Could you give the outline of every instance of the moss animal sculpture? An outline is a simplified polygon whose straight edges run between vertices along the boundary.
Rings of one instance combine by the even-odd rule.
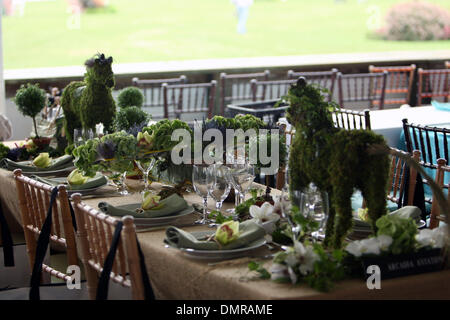
[[[112,57],[106,58],[104,54],[98,54],[85,62],[87,72],[83,81],[72,82],[64,89],[61,101],[61,105],[64,111],[65,119],[65,132],[69,143],[73,143],[73,130],[79,128],[90,128],[95,130],[95,125],[101,122],[108,131],[112,130],[116,111],[115,103],[111,93],[112,88],[115,83],[111,65],[113,61]]]
[[[305,188],[312,182],[322,191],[328,192],[330,203],[330,208],[326,228],[325,245],[329,247],[340,248],[343,240],[352,227],[352,213],[351,198],[355,188],[360,190],[365,200],[374,230],[376,220],[386,213],[386,197],[390,164],[388,153],[374,153],[370,151],[371,146],[387,146],[383,137],[368,130],[345,130],[334,127],[332,116],[332,111],[339,107],[333,102],[327,102],[323,100],[322,90],[314,85],[307,84],[305,78],[300,78],[289,90],[287,98],[289,102],[288,117],[289,122],[294,126],[296,131],[291,148],[289,163],[290,186],[291,190],[301,190]]]

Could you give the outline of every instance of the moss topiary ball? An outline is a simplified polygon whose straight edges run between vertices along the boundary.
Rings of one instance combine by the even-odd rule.
[[[131,86],[123,89],[118,96],[118,106],[121,108],[125,108],[133,106],[141,108],[143,104],[144,98],[144,96],[139,88]]]

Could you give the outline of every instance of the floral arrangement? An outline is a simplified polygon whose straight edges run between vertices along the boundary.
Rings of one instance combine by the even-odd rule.
[[[144,99],[144,96],[139,88],[131,86],[126,88],[122,89],[118,96],[118,101],[117,103],[120,108],[127,108],[133,106],[140,108],[142,107]]]
[[[443,40],[450,39],[450,12],[444,8],[432,3],[421,1],[410,1],[397,4],[391,7],[385,17],[386,26],[377,32],[386,40],[406,40],[413,41],[436,40]]]
[[[36,138],[38,138],[38,134],[36,122],[36,117],[42,110],[45,106],[46,100],[46,94],[44,90],[39,88],[38,84],[33,85],[28,83],[26,86],[22,85],[17,91],[14,100],[19,110],[24,116],[28,116],[32,118],[35,131]]]

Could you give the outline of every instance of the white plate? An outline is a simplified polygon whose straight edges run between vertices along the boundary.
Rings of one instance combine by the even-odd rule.
[[[181,251],[185,255],[191,258],[199,259],[218,260],[225,260],[247,255],[248,252],[256,249],[266,244],[265,238],[263,237],[252,242],[244,247],[228,250],[202,250],[187,248],[181,248],[171,247]],[[201,232],[191,232],[197,239],[203,238],[207,236],[212,234],[211,231],[205,231]]]
[[[157,226],[169,224],[182,217],[192,213],[195,211],[193,207],[192,206],[188,206],[187,208],[173,215],[161,217],[151,218],[140,218],[134,217],[134,222],[136,226]]]

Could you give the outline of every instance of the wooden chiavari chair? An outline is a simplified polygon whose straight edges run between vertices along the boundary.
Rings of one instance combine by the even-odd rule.
[[[252,96],[252,101],[265,100],[279,100],[282,96],[286,95],[291,85],[297,82],[297,79],[272,80],[266,80],[262,81],[255,79],[250,80],[250,84]]]
[[[334,123],[337,128],[341,128],[347,130],[360,129],[367,130],[371,130],[370,115],[370,111],[367,109],[363,111],[359,111],[344,109],[337,109],[332,113]]]
[[[431,99],[442,98],[446,102],[448,101],[450,94],[450,69],[441,69],[427,70],[420,68],[418,70],[418,94],[417,92],[418,105],[422,105],[422,103],[424,98],[433,98]]]
[[[417,172],[414,168],[408,166],[405,160],[398,155],[404,155],[411,156],[415,161],[420,162],[420,151],[416,150],[413,151],[412,155],[404,151],[390,147],[391,165],[389,179],[389,184],[387,196],[388,200],[395,203],[401,208],[403,205],[402,200],[407,194],[407,205],[413,205],[416,186]],[[409,168],[409,172],[405,171]]]
[[[384,71],[385,72],[379,73],[343,74],[340,71],[337,76],[339,104],[341,108],[350,108],[345,106],[346,103],[363,102],[368,103],[370,109],[373,107],[373,101],[379,100],[378,109],[383,109],[384,106],[386,83],[388,72]]]
[[[166,83],[162,85],[163,89],[164,105],[164,117],[169,118],[174,116],[179,119],[182,114],[193,113],[206,113],[208,119],[212,117],[216,96],[216,81],[213,79],[210,83],[180,84],[170,85]]]
[[[66,251],[67,261],[68,266],[75,265],[79,265],[78,260],[74,228],[75,222],[70,210],[70,205],[65,186],[59,185],[56,190],[51,186],[37,181],[23,175],[21,169],[16,169],[14,172],[21,215],[30,267],[32,268],[33,275],[31,280],[33,288],[42,277],[41,270],[59,279],[66,281],[71,281],[71,275],[44,263],[44,256],[47,249],[46,245],[39,249],[41,235],[45,234],[44,230],[50,207],[52,207],[51,216],[51,225],[48,229],[49,233],[49,241],[59,247],[64,247]],[[33,295],[32,299],[37,299],[39,295],[37,290],[37,295]],[[52,205],[52,193],[56,195]],[[48,239],[44,241],[48,243]]]
[[[144,101],[143,107],[164,107],[162,87],[162,83],[175,84],[183,84],[187,82],[187,79],[185,75],[181,75],[181,76],[177,78],[159,79],[140,79],[137,77],[132,78],[132,85],[141,88],[143,92],[145,100]]]
[[[328,90],[329,92],[327,100],[331,101],[333,97],[334,87],[335,89],[335,84],[338,72],[338,69],[334,68],[330,71],[305,72],[295,72],[292,70],[288,70],[287,75],[288,79],[297,79],[300,77],[305,77],[308,82],[316,84]]]
[[[109,277],[112,281],[126,288],[131,288],[131,295],[133,300],[142,300],[148,298],[154,298],[152,288],[146,290],[145,281],[147,273],[141,259],[139,252],[139,245],[137,241],[133,216],[125,216],[120,220],[105,214],[81,202],[81,194],[73,194],[71,197],[74,203],[74,209],[78,226],[77,232],[82,252],[82,259],[86,272],[88,292],[91,299],[99,299],[98,285],[103,275],[102,270],[108,268],[106,265],[108,260],[113,258],[110,251],[111,247],[114,242],[116,235],[120,237],[116,243],[117,247],[117,252],[110,266],[111,270]],[[121,234],[116,234],[120,223],[123,228]]]
[[[393,104],[410,104],[412,88],[416,66],[413,64],[409,66],[377,66],[369,65],[369,73],[381,73],[385,71],[389,73],[387,77],[386,90],[385,89],[386,96],[393,96],[390,98],[385,98],[384,105]],[[372,103],[376,106],[380,104],[380,100],[376,100]],[[377,93],[381,93],[382,88],[376,88]]]
[[[441,158],[437,160],[435,181],[438,186],[441,187],[445,194],[446,189],[449,204],[450,204],[449,187],[449,183],[445,181],[444,176],[446,175],[450,176],[450,166],[446,166],[446,160]],[[429,228],[431,229],[435,228],[439,226],[440,221],[445,221],[445,215],[441,214],[441,210],[440,208],[435,194],[433,193],[432,203]],[[450,213],[445,213],[448,214]]]
[[[220,76],[220,108],[221,115],[224,115],[226,105],[230,104],[234,102],[243,103],[252,101],[252,94],[249,82],[252,79],[264,80],[268,80],[270,75],[270,70],[265,70],[264,72],[234,74],[221,73]]]
[[[436,164],[436,160],[443,157],[448,163],[449,157],[450,129],[419,125],[408,123],[408,119],[402,119],[407,152],[411,152],[414,150],[421,150],[422,158],[425,167],[434,168],[432,164]]]

